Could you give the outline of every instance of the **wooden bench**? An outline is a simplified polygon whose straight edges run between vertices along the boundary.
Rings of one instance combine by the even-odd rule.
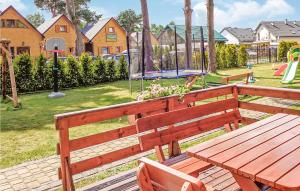
[[[120,141],[125,138],[134,136],[134,138],[141,135],[137,131],[136,124],[125,124],[118,128],[102,132],[98,132],[80,137],[73,138],[69,136],[71,129],[75,129],[80,126],[98,123],[127,117],[131,115],[138,115],[143,118],[153,115],[159,115],[172,112],[176,110],[185,109],[196,107],[196,112],[198,106],[194,106],[193,103],[198,104],[204,100],[213,103],[218,98],[219,101],[227,101],[233,97],[237,99],[238,95],[261,96],[272,97],[295,100],[299,100],[300,96],[300,90],[295,90],[274,88],[258,87],[254,87],[243,85],[228,85],[224,86],[195,91],[189,93],[184,96],[183,100],[179,100],[178,96],[172,96],[139,102],[134,102],[73,112],[61,114],[55,116],[56,124],[56,128],[59,134],[59,142],[57,146],[57,154],[60,155],[61,165],[58,171],[59,178],[62,179],[63,190],[74,190],[73,176],[86,171],[91,174],[96,174],[107,168],[103,166],[112,163],[120,165],[126,163],[126,161],[140,158],[141,155],[146,155],[146,151],[152,150],[160,147],[155,146],[141,149],[140,143],[126,146],[115,150],[102,153],[97,156],[87,156],[79,160],[72,160],[71,152],[79,152],[83,149],[103,144],[113,144],[113,141]],[[269,113],[277,113],[279,112],[300,115],[300,111],[289,108],[282,108],[268,105],[249,103],[241,100],[237,103],[239,108]],[[177,146],[176,141],[169,145],[169,155],[171,152],[171,158],[162,162],[167,165],[172,166],[173,164],[178,167],[185,168],[181,163],[186,159],[184,155],[173,157],[181,153]],[[180,140],[185,137],[177,137],[176,128],[182,128],[186,124],[181,124],[167,131],[175,135],[161,145],[169,144],[171,140]],[[254,122],[257,120],[248,116],[243,116],[241,122],[247,124]],[[208,127],[201,129],[195,129],[189,133],[201,134],[201,132],[208,131]],[[235,128],[234,126],[225,125],[227,130],[231,130]],[[158,133],[164,132],[165,128],[159,129]],[[125,185],[131,185],[133,181],[128,181]],[[121,182],[127,182],[126,175]],[[190,126],[186,125],[189,129],[193,129],[190,122]],[[83,128],[90,128],[89,125]],[[103,183],[103,187],[108,184]],[[143,131],[143,134],[149,132]],[[127,187],[120,184],[121,187]],[[176,122],[172,122],[170,126]],[[113,184],[112,180],[109,184]],[[148,131],[153,131],[153,128]],[[223,108],[223,115],[225,109]],[[185,112],[190,110],[184,110]]]
[[[155,148],[157,156],[160,162],[164,164],[187,174],[197,177],[200,171],[202,171],[212,166],[211,164],[192,157],[187,156],[184,152],[182,155],[179,146],[178,149],[178,156],[166,160],[162,148],[163,145],[171,145],[175,142],[211,130],[227,125],[230,131],[239,127],[238,126],[239,120],[241,120],[241,116],[238,109],[238,100],[233,98],[183,109],[168,112],[145,117],[137,120],[137,133],[147,132],[151,131],[149,133],[140,135],[139,138],[140,145],[142,150],[147,150],[150,148]]]
[[[138,168],[137,177],[138,182],[141,191],[236,191],[240,190],[239,186],[234,181],[233,177],[230,178],[226,173],[221,170],[217,169],[217,172],[214,168],[210,171],[216,171],[219,175],[214,177],[213,182],[211,181],[210,176],[202,175],[198,178],[193,177],[177,170],[173,169],[169,167],[146,158],[142,158],[140,161],[139,170]],[[201,180],[203,180],[208,181],[206,183]],[[227,178],[225,179],[221,177]],[[223,184],[223,188],[221,188]]]
[[[221,81],[221,83],[229,84],[229,82],[233,80],[237,80],[245,78],[246,79],[245,84],[248,84],[249,82],[249,77],[252,76],[253,76],[253,72],[245,72],[247,73],[237,74],[239,75],[234,75],[222,78]]]

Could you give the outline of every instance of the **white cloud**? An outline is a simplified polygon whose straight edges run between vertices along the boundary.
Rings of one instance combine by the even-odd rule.
[[[111,11],[108,10],[102,7],[98,6],[90,6],[90,8],[91,10],[97,12],[95,13],[103,15],[103,18],[106,18],[114,16]]]
[[[240,0],[230,3],[224,1],[222,1],[223,7],[217,6],[220,4],[216,4],[214,12],[215,18],[215,24],[216,28],[222,28],[227,26],[231,26],[242,21],[249,22],[249,20],[267,19],[271,19],[272,17],[292,14],[294,12],[294,8],[285,1],[287,0],[267,0],[263,3],[259,3],[255,0]],[[193,8],[194,10],[194,18],[195,24],[200,24],[202,25],[206,23],[206,1],[201,0],[195,4]]]
[[[11,5],[15,7],[18,11],[21,11],[27,8],[24,3],[20,0],[0,0],[0,10],[4,10],[5,9],[9,6]]]

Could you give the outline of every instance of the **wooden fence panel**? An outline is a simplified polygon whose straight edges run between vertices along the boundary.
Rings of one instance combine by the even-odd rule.
[[[273,114],[280,113],[285,113],[295,115],[299,115],[300,117],[300,110],[298,110],[286,108],[279,107],[266,105],[254,103],[244,102],[239,101],[239,108],[250,110],[252,110],[267,113]]]
[[[261,87],[257,86],[253,86],[237,85],[239,95],[244,95],[261,96],[278,98],[294,100],[300,100],[300,90],[291,89],[277,88]]]

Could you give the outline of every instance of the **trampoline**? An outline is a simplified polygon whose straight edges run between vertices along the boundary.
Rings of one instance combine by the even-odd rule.
[[[193,76],[201,76],[206,75],[206,73],[205,71],[197,70],[178,70],[178,74],[176,70],[162,70],[160,71],[147,71],[143,76],[142,73],[136,73],[131,75],[131,79],[135,79],[134,80],[143,78],[145,80],[166,79],[183,78],[185,78]]]
[[[205,51],[204,44],[204,40],[203,29],[200,25],[195,31],[194,29],[192,35],[193,49],[192,47],[193,60],[185,60],[185,50],[187,49],[182,49],[182,47],[186,47],[183,36],[186,36],[185,31],[183,31],[181,26],[179,32],[177,31],[176,24],[170,27],[166,27],[165,30],[173,30],[164,32],[169,36],[159,38],[161,44],[152,47],[157,50],[155,55],[153,59],[155,64],[155,68],[150,69],[152,70],[147,70],[145,58],[145,35],[144,27],[140,34],[136,34],[134,44],[132,44],[132,39],[127,35],[127,44],[128,66],[129,76],[130,90],[131,88],[131,80],[141,80],[141,88],[143,91],[143,80],[168,79],[188,78],[190,80],[195,77],[201,76],[205,76],[207,74],[206,69]],[[163,43],[166,40],[169,44]]]

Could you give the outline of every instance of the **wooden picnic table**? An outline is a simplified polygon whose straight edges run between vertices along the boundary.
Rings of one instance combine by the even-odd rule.
[[[295,190],[300,190],[300,116],[284,114],[277,114],[270,117],[226,134],[204,143],[200,144],[188,149],[188,155],[198,158],[230,171],[238,183],[244,191],[253,191],[260,190],[257,183],[261,183],[270,187],[274,190],[282,190],[286,191]]]

